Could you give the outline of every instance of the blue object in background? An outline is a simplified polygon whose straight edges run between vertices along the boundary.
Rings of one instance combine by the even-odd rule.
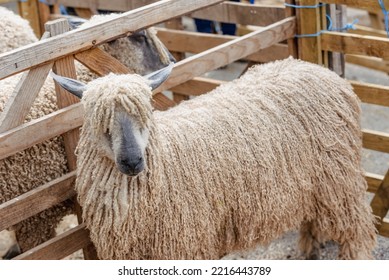
[[[215,26],[213,22],[214,21],[198,19],[194,18],[195,22],[196,28],[198,32],[207,33],[216,33]],[[221,30],[224,35],[235,35],[236,31],[236,24],[230,23],[221,23]],[[231,0],[229,1],[236,2],[240,2],[240,0]]]

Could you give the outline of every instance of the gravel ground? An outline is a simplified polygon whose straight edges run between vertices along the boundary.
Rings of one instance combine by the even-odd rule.
[[[239,252],[225,256],[225,259],[276,259],[280,260],[289,259],[303,259],[297,248],[298,236],[298,232],[289,232],[270,244],[266,247],[259,247],[254,250],[243,252]],[[362,117],[362,127],[381,131],[389,133],[389,109],[381,106],[363,104],[362,108],[363,112]],[[350,79],[385,85],[389,85],[389,76],[385,73],[375,71],[353,65],[346,65],[346,77]],[[389,167],[389,155],[372,151],[364,150],[363,155],[363,166],[366,171],[384,175]],[[222,70],[215,71],[206,75],[224,80],[230,80],[237,77],[241,73],[245,67],[245,63],[235,63]],[[378,236],[378,243],[377,247],[374,251],[374,258],[380,260],[389,260],[389,238]],[[14,238],[13,233],[5,230],[0,233],[0,256],[4,254],[13,242]],[[338,247],[332,242],[327,242],[321,252],[321,259],[332,259],[336,258]],[[62,232],[76,225],[78,220],[73,216],[67,216],[59,227],[58,232]],[[350,10],[349,14],[350,22],[357,16],[361,23],[368,23],[367,14],[357,10]],[[79,251],[66,259],[81,259],[83,254]],[[193,29],[192,25],[187,29]]]

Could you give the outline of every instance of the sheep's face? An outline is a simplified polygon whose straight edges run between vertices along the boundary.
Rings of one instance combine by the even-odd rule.
[[[124,64],[124,65],[138,74],[145,75],[162,68],[168,65],[174,59],[168,50],[163,45],[156,35],[152,28],[136,32],[125,38],[120,38],[102,45],[101,48]]]
[[[156,88],[167,79],[173,68],[173,62],[170,65],[143,77],[136,75],[120,75],[110,74],[104,77],[92,81],[87,85],[75,80],[51,73],[52,77],[64,88],[81,99],[84,106],[84,118],[85,120],[83,137],[88,137],[88,145],[82,145],[85,149],[95,148],[114,162],[120,172],[130,176],[135,176],[145,169],[145,153],[149,137],[149,130],[152,120],[152,107],[151,103],[152,95],[152,90]]]
[[[135,176],[144,170],[146,164],[145,159],[145,152],[149,137],[149,129],[141,124],[136,116],[129,115],[123,108],[118,108],[115,110],[113,123],[111,129],[105,132],[101,136],[99,143],[103,143],[103,149],[106,154],[116,165],[120,172],[130,176]]]
[[[113,40],[101,45],[100,47],[119,61],[135,73],[141,75],[145,75],[167,66],[170,62],[175,61],[173,57],[156,35],[156,32],[154,28],[150,28],[138,31],[131,34],[130,36]],[[120,14],[112,13],[110,14],[93,16],[89,21],[75,17],[69,18],[69,23],[74,28],[78,28],[81,24],[81,27],[87,27],[105,20],[115,18]]]

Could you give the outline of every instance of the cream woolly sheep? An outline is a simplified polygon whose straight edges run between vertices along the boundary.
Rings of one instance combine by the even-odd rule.
[[[11,11],[4,7],[0,7],[0,53],[6,52],[14,49],[37,41],[37,38],[34,33],[30,26],[28,21],[22,18]]]
[[[314,257],[320,241],[332,239],[340,244],[339,259],[369,259],[376,240],[373,214],[365,199],[366,183],[360,166],[361,152],[360,110],[358,99],[347,82],[324,67],[292,59],[252,67],[243,77],[219,87],[208,94],[183,103],[165,112],[152,112],[151,102],[152,93],[147,80],[154,79],[152,89],[170,72],[166,68],[144,79],[136,75],[111,75],[71,88],[67,87],[68,79],[55,77],[67,90],[83,92],[82,102],[85,110],[85,120],[78,148],[78,172],[76,187],[84,218],[100,258],[105,259],[215,259],[235,250],[241,250],[268,243],[289,230],[301,228],[300,248],[309,257]]]
[[[63,175],[68,172],[66,159],[62,137],[57,137],[32,147],[0,161],[0,204],[5,202]],[[112,54],[122,53],[130,57],[136,55],[136,59],[127,58],[121,62],[136,73],[145,74],[160,68],[169,63],[171,56],[156,36],[154,30],[150,29],[140,33],[112,42],[107,43],[101,47]],[[56,225],[66,215],[71,213],[72,201],[67,201],[28,219],[14,226],[17,238],[22,251],[30,249],[54,236]],[[46,81],[32,107],[26,121],[38,118],[57,110],[56,99],[53,81],[50,77]],[[19,80],[20,76],[16,75],[0,81],[0,112],[2,112],[6,102]],[[78,78],[86,82],[97,76],[80,64],[76,64]],[[138,65],[143,61],[151,61],[146,65]],[[16,35],[23,37],[20,33]]]

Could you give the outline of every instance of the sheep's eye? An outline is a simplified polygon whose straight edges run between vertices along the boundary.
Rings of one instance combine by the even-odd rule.
[[[131,38],[140,43],[142,43],[147,42],[147,38],[145,34],[139,33],[141,34],[136,33],[137,34],[133,34],[131,37]]]

